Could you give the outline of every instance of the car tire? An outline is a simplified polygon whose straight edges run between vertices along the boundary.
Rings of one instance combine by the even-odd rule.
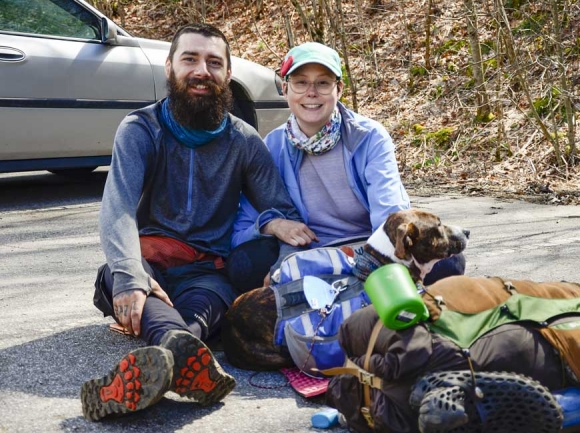
[[[231,113],[235,116],[243,120],[252,126],[257,129],[257,124],[256,113],[252,102],[239,84],[231,82],[230,87],[232,91],[233,101]]]

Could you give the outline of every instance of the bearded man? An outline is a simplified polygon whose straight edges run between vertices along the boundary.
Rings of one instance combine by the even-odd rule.
[[[236,386],[234,378],[226,374],[203,342],[217,334],[222,319],[236,294],[223,268],[230,251],[231,235],[241,192],[262,212],[276,212],[291,220],[300,221],[267,149],[257,132],[251,126],[227,112],[233,103],[229,84],[231,77],[231,59],[228,43],[222,32],[207,23],[184,26],[174,36],[165,68],[169,92],[168,98],[126,115],[116,134],[111,165],[104,191],[99,219],[101,242],[107,261],[98,271],[94,303],[101,311],[114,317],[121,331],[142,338],[150,345],[128,353],[106,376],[86,382],[81,390],[84,417],[90,420],[97,420],[109,415],[133,412],[155,404],[168,389],[207,406],[221,400]]]

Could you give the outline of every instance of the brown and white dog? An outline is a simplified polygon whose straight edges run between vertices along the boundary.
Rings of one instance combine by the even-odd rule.
[[[396,212],[390,215],[382,226],[374,232],[363,247],[362,254],[355,256],[356,266],[355,275],[364,280],[368,274],[380,266],[391,263],[400,263],[406,266],[415,282],[420,282],[438,261],[460,253],[466,248],[469,231],[457,227],[442,225],[439,217],[426,211],[411,209]],[[226,315],[222,328],[222,341],[225,353],[229,363],[238,368],[253,370],[275,370],[294,365],[287,348],[274,344],[274,330],[277,317],[277,312],[274,292],[268,286],[249,291],[236,299]]]

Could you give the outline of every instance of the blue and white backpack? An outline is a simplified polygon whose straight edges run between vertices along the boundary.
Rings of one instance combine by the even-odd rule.
[[[313,368],[321,370],[341,366],[345,363],[345,356],[338,342],[338,331],[340,326],[353,312],[370,304],[370,300],[365,292],[363,283],[352,274],[354,259],[338,248],[325,247],[297,252],[285,258],[280,267],[280,273],[276,277],[278,282],[271,287],[275,294],[278,317],[274,333],[275,345],[286,345],[295,364],[306,374],[317,377],[321,376]]]

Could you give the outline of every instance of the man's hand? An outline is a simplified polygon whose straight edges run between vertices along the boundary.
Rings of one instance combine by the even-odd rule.
[[[280,218],[276,218],[264,225],[261,229],[261,234],[273,235],[282,241],[293,246],[308,246],[313,241],[318,241],[316,234],[303,223]]]
[[[113,298],[113,306],[115,315],[122,326],[132,335],[139,336],[141,331],[140,324],[144,304],[147,296],[145,291],[137,289],[123,292]],[[165,291],[161,287],[154,279],[150,278],[151,293],[172,307],[173,305]]]
[[[116,318],[126,331],[133,335],[138,336],[140,333],[140,323],[143,307],[147,296],[145,291],[137,289],[138,290],[131,290],[120,293],[113,298],[113,306]]]

